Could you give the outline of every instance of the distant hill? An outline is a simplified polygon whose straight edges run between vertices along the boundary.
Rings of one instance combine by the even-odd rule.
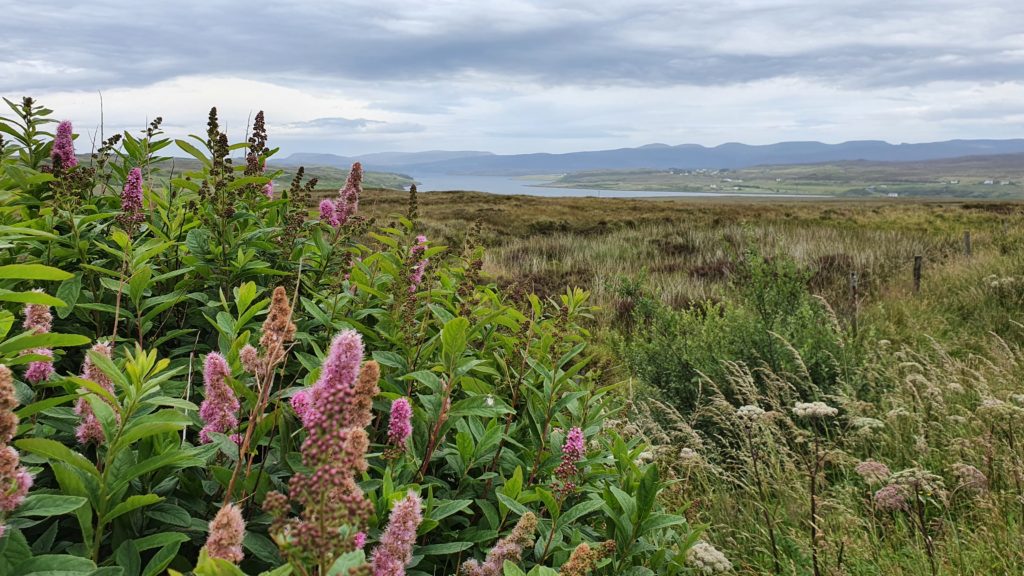
[[[284,166],[323,166],[348,169],[354,161],[360,161],[366,169],[386,169],[400,166],[404,168],[439,162],[493,156],[491,152],[475,151],[453,151],[434,150],[419,152],[389,152],[375,153],[349,157],[332,154],[314,153],[295,153],[283,158],[274,158],[274,163]]]
[[[1006,140],[954,140],[939,142],[911,144],[892,144],[882,141],[854,141],[835,144],[816,142],[784,142],[767,145],[752,145],[729,143],[713,147],[690,144],[672,146],[655,144],[634,148],[554,154],[537,153],[533,154],[503,155],[480,153],[435,161],[404,163],[396,157],[388,168],[402,172],[493,175],[553,174],[606,169],[695,169],[699,168],[722,169],[745,168],[760,165],[790,165],[831,162],[856,161],[912,162],[983,155],[1000,155],[1024,153],[1024,139]]]

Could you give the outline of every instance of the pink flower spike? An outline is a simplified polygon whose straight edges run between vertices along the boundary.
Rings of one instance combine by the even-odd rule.
[[[329,199],[324,199],[319,203],[320,221],[330,225],[333,227],[337,227],[341,225],[338,212],[334,203]]]
[[[405,576],[405,566],[412,560],[412,550],[416,535],[416,530],[422,519],[421,500],[416,494],[410,491],[404,499],[396,503],[390,514],[388,525],[381,537],[380,543],[373,553],[371,561],[374,576]]]
[[[78,162],[74,151],[72,123],[67,120],[59,122],[53,143],[51,153],[51,158],[55,164],[66,170],[77,166]]]
[[[226,433],[238,425],[237,414],[240,404],[229,384],[230,369],[224,357],[218,353],[212,351],[206,358],[204,365],[204,394],[205,398],[200,407],[200,416],[206,424],[200,432],[200,441],[205,444],[211,442],[210,433]]]
[[[398,447],[404,447],[406,441],[412,433],[412,409],[409,400],[405,398],[399,398],[392,401],[388,432],[388,438],[389,442]]]

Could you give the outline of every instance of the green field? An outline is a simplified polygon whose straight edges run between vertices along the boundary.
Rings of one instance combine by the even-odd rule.
[[[849,162],[784,166],[768,166],[731,170],[611,170],[573,173],[560,176],[547,185],[570,188],[591,188],[617,190],[759,193],[822,195],[850,197],[887,197],[892,194],[907,197],[1015,198],[1024,198],[1024,156],[1008,155],[919,162],[884,163],[880,162]]]

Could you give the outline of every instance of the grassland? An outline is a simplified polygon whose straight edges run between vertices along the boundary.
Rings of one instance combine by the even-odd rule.
[[[589,188],[618,190],[759,193],[842,196],[847,197],[886,197],[893,193],[903,197],[1024,198],[1024,159],[1019,155],[983,156],[920,162],[844,162],[824,164],[765,166],[734,170],[616,170],[583,172],[563,175],[544,185],[569,188]]]
[[[811,574],[815,561],[824,575],[1022,574],[1024,556],[1020,549],[1024,466],[1013,414],[1022,414],[1020,380],[1024,373],[1024,203],[1003,201],[816,200],[718,199],[627,200],[512,197],[460,192],[419,194],[419,219],[429,237],[462,252],[474,222],[480,222],[478,241],[486,246],[483,270],[502,285],[557,298],[567,285],[588,288],[602,308],[594,334],[606,349],[604,378],[623,387],[627,406],[617,427],[625,434],[643,437],[650,447],[639,458],[658,462],[674,482],[661,498],[682,508],[693,523],[708,526],[703,537],[725,553],[739,574]],[[758,323],[756,307],[743,302],[743,254],[752,249],[772,260],[795,262],[806,275],[810,304],[782,311],[782,323],[821,305],[828,312],[786,337]],[[841,409],[836,422],[811,424],[793,415],[794,390],[808,383],[815,351],[831,345],[825,361],[837,371],[815,382],[817,398]],[[874,494],[880,487],[856,468],[868,460],[884,463],[895,474],[882,481],[916,497],[887,510]],[[362,204],[376,218],[406,210],[407,194],[371,190]],[[672,401],[674,388],[698,395],[694,405],[682,409]],[[789,359],[778,362],[756,348],[778,341]],[[913,290],[913,257],[924,259],[920,291]],[[742,405],[766,411],[755,423],[737,409]],[[926,495],[916,477],[938,482]],[[634,316],[642,306],[648,310],[648,324]],[[964,233],[971,232],[971,254],[965,254]],[[694,380],[681,376],[700,361]],[[857,293],[850,289],[851,273],[857,274]],[[972,485],[964,471],[983,478]],[[808,544],[813,523],[815,547]]]

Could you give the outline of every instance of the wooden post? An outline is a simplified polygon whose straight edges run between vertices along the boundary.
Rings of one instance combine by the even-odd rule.
[[[965,231],[963,237],[963,243],[964,255],[969,258],[972,254],[971,233],[970,231]]]
[[[858,276],[856,271],[850,273],[850,286],[852,302],[851,327],[854,337],[856,337],[858,332],[858,310],[859,306],[858,295]]]
[[[920,290],[921,281],[922,265],[922,256],[918,255],[914,257],[913,276],[914,294],[918,293]]]

